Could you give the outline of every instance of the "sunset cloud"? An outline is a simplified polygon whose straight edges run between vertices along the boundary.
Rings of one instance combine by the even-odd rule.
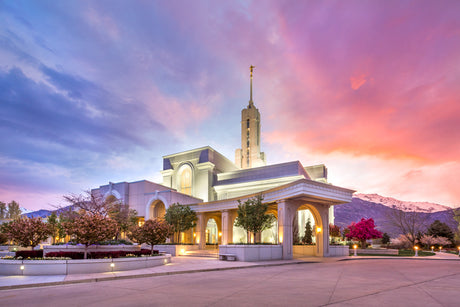
[[[0,132],[8,137],[0,139],[0,190],[5,197],[17,199],[26,207],[42,207],[65,194],[116,181],[159,178],[162,155],[207,145],[214,146],[232,160],[240,141],[240,112],[249,100],[249,65],[255,65],[254,82],[254,100],[262,115],[262,148],[271,163],[300,160],[305,164],[327,163],[332,183],[364,192],[377,193],[409,200],[427,200],[460,206],[460,197],[454,174],[459,172],[460,140],[460,25],[458,1],[368,1],[316,1],[180,2],[138,2],[113,5],[111,1],[25,2],[4,0],[0,5],[0,104]],[[40,169],[50,170],[40,176]]]

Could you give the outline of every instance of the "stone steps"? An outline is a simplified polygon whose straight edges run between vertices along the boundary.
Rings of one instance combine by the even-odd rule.
[[[218,258],[218,250],[198,250],[194,251],[186,251],[184,256],[193,257],[203,257],[214,258]]]

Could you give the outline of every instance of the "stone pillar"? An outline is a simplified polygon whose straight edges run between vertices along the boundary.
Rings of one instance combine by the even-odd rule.
[[[278,201],[278,230],[279,242],[283,247],[283,259],[293,259],[293,241],[292,224],[291,209],[288,202],[284,200]]]
[[[196,236],[195,240],[196,244],[198,244],[200,249],[205,249],[206,245],[206,221],[205,214],[203,213],[198,213],[197,216],[198,220],[197,221],[196,232]]]
[[[227,245],[227,244],[232,242],[233,235],[233,231],[232,218],[231,214],[228,210],[225,210],[221,211],[221,225],[222,233],[221,244],[223,245]]]
[[[316,225],[316,229],[314,229],[316,237],[316,241],[317,251],[316,255],[325,257],[329,255],[329,205],[315,205],[320,217],[321,221]],[[318,232],[318,227],[322,228],[320,232]]]

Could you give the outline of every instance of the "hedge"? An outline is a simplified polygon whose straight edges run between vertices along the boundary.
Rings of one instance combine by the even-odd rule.
[[[90,259],[116,258],[122,257],[126,257],[126,255],[131,254],[137,256],[150,255],[150,250],[146,249],[143,249],[139,251],[115,251],[93,252],[88,252],[87,258]],[[46,254],[46,257],[67,257],[73,259],[84,259],[84,252],[76,252],[62,251],[60,252],[50,252]],[[152,254],[159,254],[158,250],[154,250]]]

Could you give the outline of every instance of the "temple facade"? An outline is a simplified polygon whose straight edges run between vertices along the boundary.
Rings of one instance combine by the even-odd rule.
[[[226,245],[232,243],[249,243],[245,230],[235,226],[236,213],[239,201],[243,202],[249,198],[262,194],[264,203],[269,205],[268,212],[276,217],[276,222],[271,228],[264,231],[259,239],[263,242],[282,245],[282,259],[292,259],[295,255],[294,246],[303,236],[308,218],[313,226],[314,239],[313,256],[330,256],[329,235],[329,223],[334,223],[333,206],[350,202],[354,191],[330,184],[327,180],[327,169],[325,165],[304,166],[298,161],[294,161],[266,166],[265,154],[261,150],[260,132],[261,128],[261,116],[252,99],[253,65],[250,69],[250,98],[248,106],[242,110],[241,127],[241,148],[236,150],[235,163],[231,161],[214,149],[208,146],[163,156],[163,168],[161,172],[163,179],[162,184],[146,181],[110,183],[93,190],[93,193],[99,193],[105,197],[113,196],[137,211],[141,220],[163,217],[166,209],[174,203],[189,205],[198,215],[197,227],[181,235],[181,241],[185,243],[193,243],[204,249],[207,244]]]

